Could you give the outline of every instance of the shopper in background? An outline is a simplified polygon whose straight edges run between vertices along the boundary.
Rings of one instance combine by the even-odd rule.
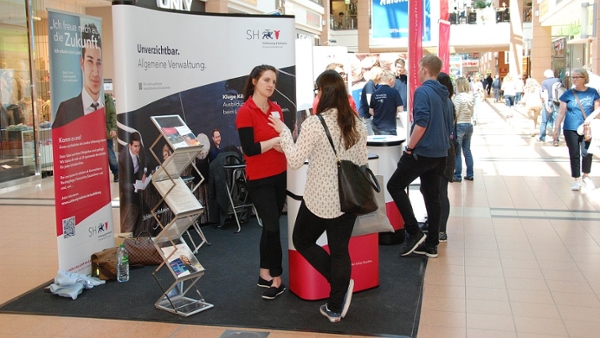
[[[495,78],[492,83],[492,87],[494,94],[494,101],[495,103],[500,102],[501,94],[500,96],[501,87],[501,83],[499,75],[497,74],[495,77]]]
[[[564,118],[563,133],[569,151],[571,175],[574,179],[572,187],[572,191],[580,191],[583,184],[588,191],[595,189],[595,185],[589,177],[591,170],[593,154],[588,153],[590,142],[584,140],[583,135],[578,134],[577,130],[579,126],[583,124],[590,125],[591,121],[600,113],[600,96],[597,90],[586,86],[589,81],[589,77],[588,72],[584,69],[575,69],[571,71],[571,79],[574,86],[571,90],[564,92],[559,99],[560,103],[558,114],[555,123],[553,136],[556,141],[561,123]],[[583,172],[583,178],[581,178],[581,172]],[[584,111],[581,110],[580,105]]]
[[[525,97],[524,95],[525,105],[527,110],[528,118],[532,121],[531,125],[532,125],[530,134],[534,138],[538,131],[537,126],[538,117],[542,109],[542,100],[541,87],[537,81],[532,78],[528,78],[524,89]]]
[[[286,192],[286,163],[285,156],[281,151],[279,134],[269,126],[268,116],[275,116],[283,120],[282,110],[280,106],[269,100],[275,90],[277,79],[277,70],[271,65],[260,65],[253,68],[249,75],[243,91],[245,103],[239,108],[236,119],[236,124],[246,163],[247,186],[251,200],[263,224],[260,242],[260,266],[258,282],[259,287],[268,288],[261,297],[269,300],[274,299],[285,291],[285,286],[282,282],[282,249],[280,235],[280,224],[279,219],[284,205]]]
[[[446,159],[450,145],[450,135],[454,124],[452,103],[448,97],[448,89],[437,81],[437,76],[440,72],[442,65],[441,59],[434,55],[426,55],[419,62],[418,78],[422,85],[415,90],[414,97],[413,120],[407,145],[398,163],[397,168],[388,181],[387,188],[403,218],[407,235],[400,253],[401,256],[406,256],[413,252],[418,246],[424,242],[424,247],[417,249],[424,252],[429,257],[437,257],[438,236],[440,223],[440,180],[445,167]],[[426,236],[419,228],[410,199],[405,190],[418,176],[420,178],[424,200],[429,220],[429,232],[433,236]]]
[[[456,85],[457,93],[453,99],[454,106],[456,110],[456,139],[459,145],[456,153],[454,177],[453,182],[462,182],[462,158],[461,153],[464,155],[466,167],[467,166],[465,180],[474,180],[473,159],[470,146],[472,137],[474,130],[473,125],[471,122],[474,109],[474,99],[470,92],[467,80],[463,77],[456,78]]]
[[[117,135],[116,110],[114,101],[112,97],[108,94],[104,92],[104,100],[106,120],[107,143],[108,149],[108,153],[109,167],[112,173],[114,178],[114,182],[118,182],[118,164],[116,155],[114,151],[114,139]]]
[[[340,63],[331,63],[327,65],[325,70],[333,70],[337,72],[343,79],[346,86],[348,85],[348,76],[344,69],[344,65]],[[354,112],[358,115],[358,110],[355,101],[351,94],[347,94],[347,98],[351,107]],[[317,94],[313,101],[313,114],[316,114],[317,106],[318,106],[319,98]]]
[[[557,113],[558,113],[559,102],[559,98],[554,96],[552,88],[555,83],[560,82],[560,79],[554,77],[554,72],[550,69],[544,70],[544,75],[546,79],[542,81],[541,85],[543,106],[542,115],[542,120],[540,126],[540,132],[538,140],[540,142],[545,142],[547,132],[547,128],[553,131]],[[559,142],[559,136],[553,141],[555,146],[558,146]]]
[[[358,165],[367,165],[368,155],[366,143],[367,133],[359,119],[355,117],[346,98],[347,92],[340,76],[333,71],[325,71],[316,80],[320,100],[317,109],[318,116],[311,116],[303,122],[298,140],[294,143],[289,129],[277,118],[270,117],[273,128],[280,133],[281,145],[290,166],[296,169],[304,165],[306,158],[309,162],[304,197],[297,215],[293,233],[293,243],[298,252],[330,283],[330,292],[327,304],[320,306],[320,312],[332,322],[339,322],[347,313],[351,300],[354,282],[350,279],[351,273],[351,262],[348,247],[356,216],[342,212],[340,208],[336,159],[349,160]],[[320,117],[322,117],[331,135],[337,154],[335,155],[324,130]],[[328,252],[316,242],[325,231],[330,252]]]
[[[524,82],[522,78],[518,77],[516,77],[514,82],[515,84],[515,103],[514,101],[515,106],[519,104],[521,101],[522,96],[524,91]]]
[[[516,92],[516,88],[514,79],[513,75],[509,73],[505,77],[502,83],[501,90],[503,91],[505,100],[507,105],[508,109],[506,116],[508,118],[513,118],[513,112],[512,110],[514,106]]]
[[[446,232],[447,226],[447,222],[449,218],[450,208],[450,202],[448,196],[448,183],[453,181],[455,167],[456,151],[451,141],[447,159],[445,169],[440,181],[440,202],[441,216],[439,230],[439,242],[447,242],[448,237]],[[448,89],[448,97],[452,100],[454,93],[454,89],[451,78],[445,73],[441,72],[437,77],[438,81]],[[456,112],[453,105],[453,119],[456,120]],[[424,252],[415,250],[414,252],[420,254],[424,254]],[[451,134],[452,139],[456,137],[454,134]],[[426,192],[422,192],[423,196]]]
[[[483,102],[485,96],[485,92],[479,75],[475,75],[472,82],[470,84],[470,91],[474,99],[474,106],[472,120],[473,125],[477,125],[478,112]]]
[[[398,113],[403,111],[403,103],[398,90],[394,89],[395,77],[391,71],[387,70],[383,70],[381,74],[379,83],[376,90],[371,97],[369,113],[373,116],[372,125],[373,133],[376,135],[397,135],[397,119]]]
[[[371,98],[373,93],[377,88],[377,84],[382,71],[380,67],[375,66],[369,71],[368,76],[369,80],[365,84],[361,91],[361,95],[359,105],[359,116],[366,128],[368,135],[373,135],[372,122],[372,117],[369,111],[369,106]]]

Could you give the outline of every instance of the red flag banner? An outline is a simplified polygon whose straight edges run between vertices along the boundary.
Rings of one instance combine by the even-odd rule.
[[[449,75],[450,53],[450,47],[449,43],[450,35],[450,22],[445,20],[440,20],[439,27],[439,34],[438,55],[443,63],[441,71]]]
[[[413,98],[415,89],[420,85],[418,77],[419,63],[423,53],[422,48],[423,22],[423,0],[409,0],[409,48],[408,46],[409,54],[409,111],[409,119],[412,123]]]

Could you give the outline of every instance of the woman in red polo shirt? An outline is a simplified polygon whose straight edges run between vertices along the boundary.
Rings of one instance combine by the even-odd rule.
[[[285,291],[285,286],[282,282],[282,250],[280,236],[280,226],[279,219],[284,205],[286,192],[286,159],[281,149],[279,134],[269,126],[268,116],[276,116],[283,120],[282,108],[275,103],[268,100],[274,94],[277,78],[277,69],[267,64],[254,67],[246,83],[243,93],[245,102],[237,111],[236,124],[246,163],[247,184],[250,197],[263,224],[260,246],[260,266],[257,286],[267,288],[261,297],[265,299],[274,299]]]

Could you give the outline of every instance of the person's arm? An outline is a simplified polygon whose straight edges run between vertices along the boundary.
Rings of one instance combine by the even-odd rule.
[[[246,127],[238,129],[241,146],[243,151],[246,156],[253,156],[261,154],[266,152],[276,147],[280,142],[280,138],[278,137],[271,138],[271,139],[259,142],[254,142],[254,132],[252,127]]]
[[[567,108],[567,106],[566,102],[561,101],[560,104],[557,116],[555,121],[555,125],[554,129],[553,138],[556,140],[558,136],[560,126],[565,116]]]
[[[584,124],[589,125],[592,121],[594,119],[600,114],[600,99],[599,99],[594,102],[594,111],[585,118]]]
[[[322,132],[323,128],[317,117],[309,117],[302,125],[301,130],[302,130],[295,144],[290,131],[290,130],[279,118],[269,117],[269,125],[274,128],[274,130],[280,134],[281,142],[281,147],[286,157],[287,162],[291,168],[295,169],[299,168],[303,165],[315,146],[315,142],[319,139],[319,132]],[[318,123],[318,127],[320,127],[320,131],[318,131],[316,123]]]
[[[415,125],[413,130],[410,136],[410,138],[407,144],[407,151],[406,149],[407,154],[412,154],[412,149],[414,149],[417,145],[424,134],[427,128],[416,125]]]

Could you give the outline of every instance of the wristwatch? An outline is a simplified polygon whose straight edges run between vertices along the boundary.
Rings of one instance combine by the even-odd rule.
[[[411,148],[407,145],[406,147],[405,145],[405,151],[408,152],[412,152],[413,150],[413,148]]]

